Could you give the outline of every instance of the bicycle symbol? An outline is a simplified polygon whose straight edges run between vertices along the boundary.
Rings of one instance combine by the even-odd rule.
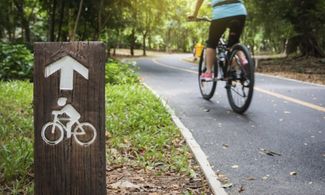
[[[65,106],[61,110],[57,111],[51,111],[54,116],[54,120],[45,124],[42,128],[41,134],[42,138],[46,143],[51,145],[55,145],[59,143],[63,140],[64,136],[64,130],[66,133],[66,137],[69,138],[73,137],[78,144],[83,145],[90,145],[95,141],[97,134],[95,127],[91,124],[86,122],[79,123],[80,115],[76,110],[71,104],[66,104],[67,98],[59,98],[58,103],[59,106]],[[66,114],[70,118],[62,118],[64,117],[59,118],[58,115],[63,115],[61,114]],[[73,125],[75,125],[74,129],[75,130],[71,131]],[[62,123],[67,120],[66,124]]]

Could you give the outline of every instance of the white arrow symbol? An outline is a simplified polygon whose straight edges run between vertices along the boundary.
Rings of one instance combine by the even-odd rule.
[[[89,72],[87,68],[71,57],[70,56],[66,56],[49,65],[45,68],[45,78],[49,77],[51,75],[59,70],[60,70],[60,90],[73,90],[73,77],[74,71],[78,72],[81,75],[86,79],[88,80],[88,74]]]

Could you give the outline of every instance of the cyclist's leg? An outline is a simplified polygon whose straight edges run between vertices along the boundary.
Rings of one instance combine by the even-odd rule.
[[[71,137],[72,129],[72,127],[77,121],[78,123],[78,119],[70,119],[70,120],[66,125],[67,132],[67,136],[68,138]]]
[[[211,72],[211,71],[216,59],[216,48],[218,44],[219,40],[224,32],[225,32],[227,26],[226,21],[225,19],[219,19],[211,22],[210,28],[209,31],[209,38],[207,42],[207,72]]]
[[[231,17],[229,21],[229,27],[230,31],[229,33],[228,48],[230,48],[234,45],[240,42],[239,41],[239,40],[244,28],[245,24],[246,16],[234,16],[236,17]],[[246,64],[248,63],[246,58],[244,54],[240,51],[239,50],[238,55],[239,59],[241,64]]]

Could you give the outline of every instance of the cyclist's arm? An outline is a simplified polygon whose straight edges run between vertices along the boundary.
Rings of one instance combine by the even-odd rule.
[[[202,5],[204,0],[197,0],[195,8],[193,15],[192,15],[187,18],[191,19],[195,19],[197,17],[199,10],[200,9]]]
[[[60,110],[52,111],[53,114],[58,114],[56,115],[64,114],[67,110],[67,106],[64,107]]]
[[[56,111],[52,111],[52,114],[56,115],[63,114],[61,111],[54,110]]]

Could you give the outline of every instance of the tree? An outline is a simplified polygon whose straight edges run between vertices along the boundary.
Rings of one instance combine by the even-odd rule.
[[[293,33],[287,33],[291,35],[291,37],[286,37],[289,39],[294,37],[297,41],[297,45],[300,51],[303,56],[311,56],[320,57],[324,56],[324,54],[320,46],[319,46],[317,34],[324,28],[325,17],[325,5],[324,1],[320,0],[276,0],[270,1],[252,0],[251,3],[255,10],[256,8],[256,13],[255,17],[258,17],[260,22],[263,26],[266,32],[266,34],[270,35],[275,34],[279,36],[281,35],[281,31],[288,30],[287,26],[292,29]],[[279,24],[281,24],[278,28],[273,28]]]

